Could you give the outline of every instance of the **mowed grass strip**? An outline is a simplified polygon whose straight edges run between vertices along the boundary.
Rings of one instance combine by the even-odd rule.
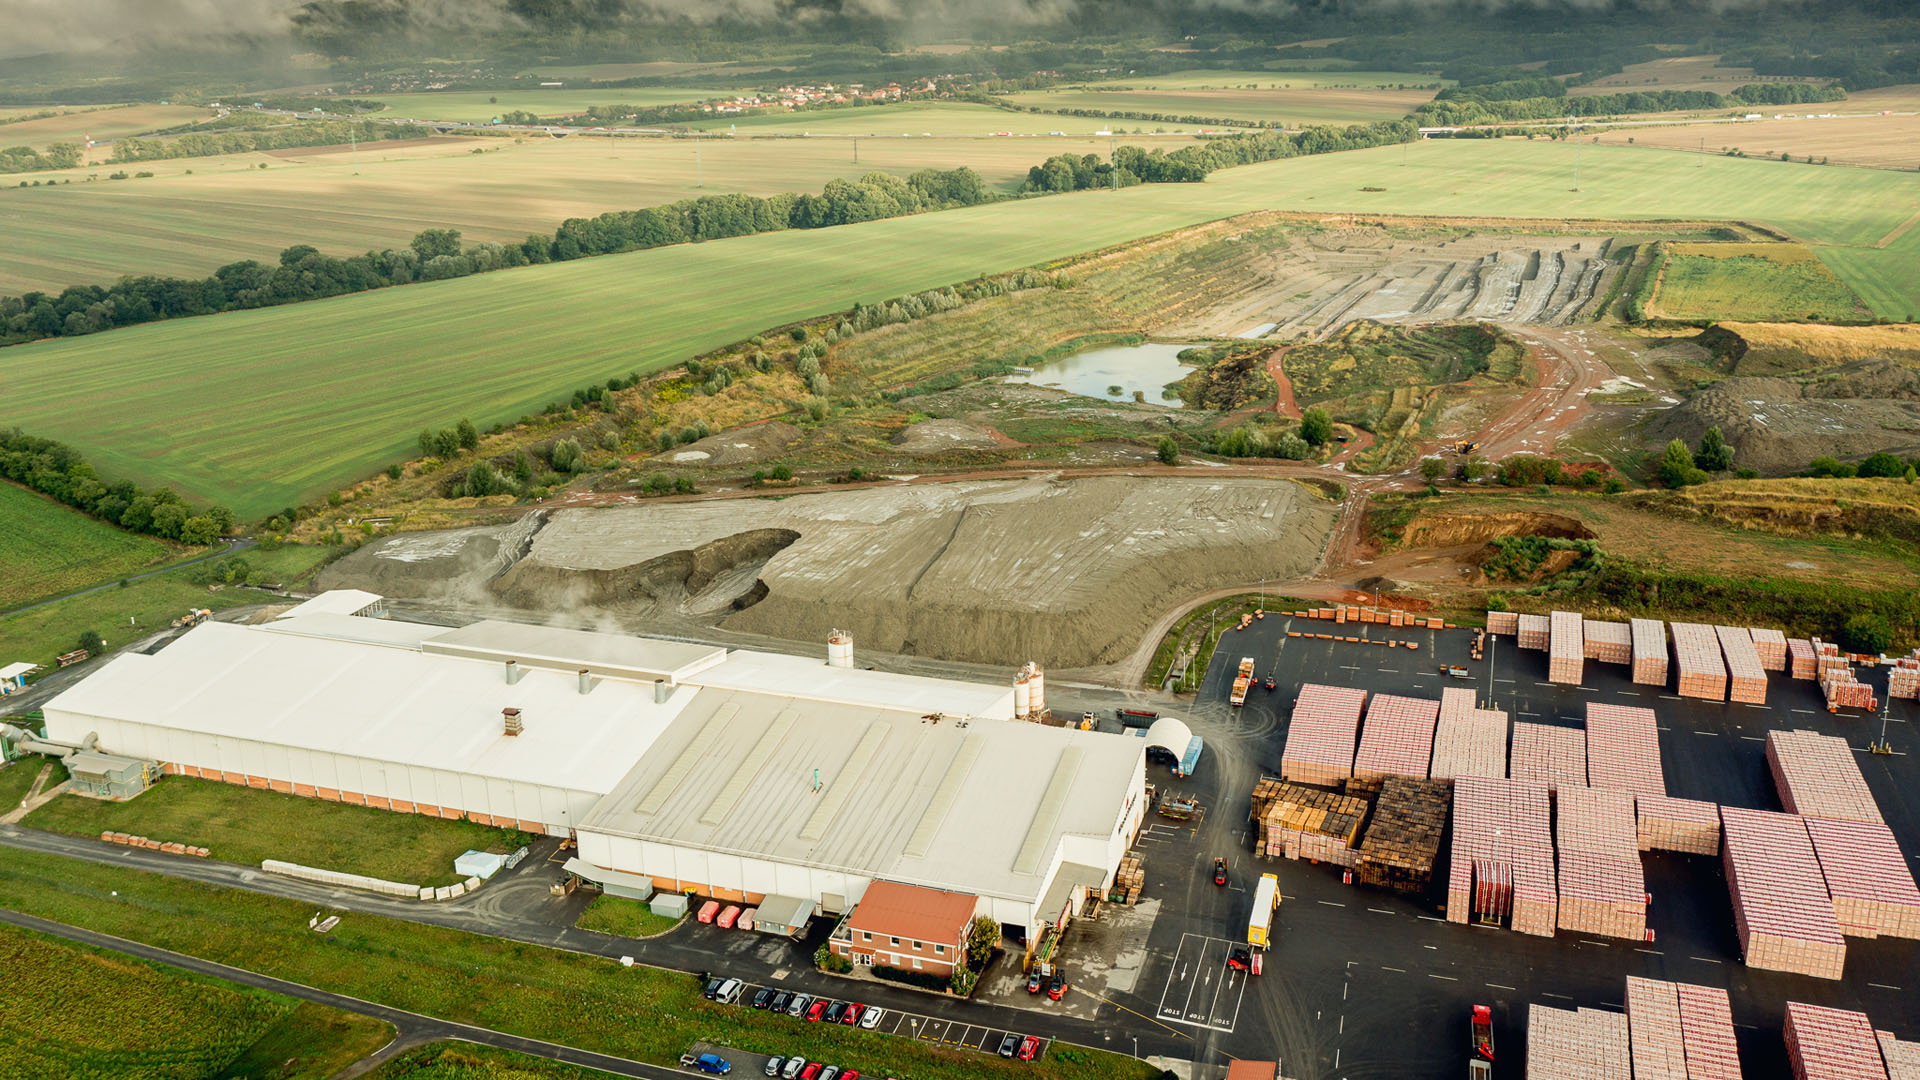
[[[33,828],[91,838],[109,830],[208,848],[216,860],[253,865],[271,859],[425,886],[449,885],[464,879],[453,870],[454,859],[468,850],[513,851],[530,840],[525,834],[460,820],[440,819],[325,801],[215,781],[169,776],[136,799],[116,804],[65,794],[30,813],[23,823]]]
[[[130,532],[91,517],[44,496],[0,480],[0,575],[0,611],[10,610],[47,597],[106,582],[167,562],[178,551],[188,551],[154,537]]]
[[[1759,321],[1794,320],[1822,321],[1857,320],[1869,315],[1859,298],[1825,265],[1806,252],[1803,259],[1780,259],[1768,254],[1675,254],[1667,261],[1653,305],[1661,314],[1678,318],[1723,319]],[[1690,248],[1707,248],[1711,245],[1681,245]]]
[[[105,865],[14,849],[0,849],[0,906],[427,1015],[654,1063],[671,1064],[697,1039],[761,1053],[796,1053],[857,1067],[863,1074],[909,1076],[922,1080],[1146,1080],[1159,1072],[1145,1063],[1098,1051],[1060,1047],[1038,1063],[1020,1062],[837,1025],[812,1025],[748,1008],[706,1002],[695,975],[645,967],[623,968],[612,959],[351,912],[324,938],[307,928],[311,905]]]
[[[1871,246],[1907,218],[1920,194],[1920,176],[1643,152],[1630,148],[1583,147],[1580,190],[1573,191],[1574,148],[1540,141],[1443,141],[1279,161],[1220,172],[1204,184],[1156,185],[1026,200],[822,230],[784,232],[533,267],[258,311],[227,314],[0,349],[0,383],[10,387],[4,420],[80,447],[106,473],[222,500],[250,518],[314,496],[413,452],[414,432],[469,416],[482,425],[527,414],[585,384],[634,370],[655,370],[792,319],[1028,265],[1250,210],[1367,211],[1481,217],[1739,218],[1767,222],[1818,245]],[[1881,283],[1858,290],[1887,318],[1920,311],[1920,229],[1860,265],[1817,249],[1844,281],[1871,269]]]

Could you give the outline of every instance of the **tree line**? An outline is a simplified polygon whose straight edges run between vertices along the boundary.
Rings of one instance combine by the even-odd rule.
[[[1802,82],[1741,85],[1724,95],[1711,91],[1637,91],[1614,94],[1570,97],[1559,80],[1528,78],[1475,86],[1450,88],[1412,113],[1425,126],[1451,126],[1591,116],[1786,105],[1845,100],[1844,90]]]
[[[60,143],[48,146],[40,151],[24,146],[12,146],[0,148],[0,173],[7,173],[74,168],[82,162],[82,151],[80,145]]]
[[[1023,190],[1035,192],[1059,192],[1144,183],[1199,182],[1218,169],[1272,160],[1408,142],[1418,138],[1417,125],[1406,119],[1362,125],[1310,127],[1295,133],[1264,131],[1207,138],[1198,143],[1170,152],[1157,148],[1150,151],[1136,146],[1118,147],[1110,162],[1095,155],[1060,154],[1031,169]]]
[[[53,440],[32,436],[15,428],[0,434],[0,476],[46,495],[97,518],[129,530],[195,545],[209,545],[234,525],[234,514],[217,504],[199,512],[166,486],[144,492],[130,481],[105,482],[76,449]]]
[[[264,130],[187,133],[168,139],[127,137],[116,142],[109,162],[118,163],[218,155],[300,147],[335,145],[355,140],[368,142],[426,137],[435,133],[429,126],[407,123],[378,123],[370,121],[301,121],[285,127]]]

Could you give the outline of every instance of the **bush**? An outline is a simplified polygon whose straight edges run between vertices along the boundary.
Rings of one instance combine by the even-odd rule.
[[[780,481],[788,481],[792,479],[793,475],[789,467],[782,464],[772,468],[769,475],[773,480]]]
[[[1895,455],[1884,451],[1873,454],[1857,465],[1855,475],[1860,477],[1893,478],[1902,477],[1908,467]]]
[[[1299,430],[1300,436],[1311,446],[1317,447],[1325,444],[1332,438],[1333,430],[1331,418],[1324,409],[1317,406],[1305,410]]]
[[[79,634],[77,642],[79,648],[96,655],[104,651],[105,645],[101,637],[96,631],[90,629]]]
[[[1829,456],[1821,456],[1813,459],[1805,475],[1817,478],[1850,478],[1856,475],[1855,466],[1841,462],[1837,459]]]
[[[1871,613],[1863,613],[1850,617],[1844,624],[1839,635],[1840,643],[1851,652],[1865,653],[1878,655],[1884,653],[1891,645],[1893,638],[1892,628],[1884,616]]]
[[[832,952],[828,945],[823,943],[816,951],[814,959],[817,967],[824,971],[843,974],[851,971],[852,965],[848,959]]]
[[[1178,464],[1179,454],[1178,445],[1171,436],[1163,436],[1158,442],[1156,456],[1161,463],[1171,466]]]
[[[924,989],[943,992],[949,990],[951,983],[950,977],[924,971],[915,971],[880,965],[875,965],[871,970],[875,977],[886,980],[920,987]],[[845,959],[840,962],[846,964]]]

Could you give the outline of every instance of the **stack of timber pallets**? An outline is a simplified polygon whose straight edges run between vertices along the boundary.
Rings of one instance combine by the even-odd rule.
[[[1608,1010],[1583,1007],[1575,1011],[1529,1003],[1528,1016],[1526,1076],[1534,1080],[1633,1080],[1627,1016]]]
[[[1626,1001],[1634,1080],[1742,1080],[1728,995],[1725,989],[1631,977],[1627,978]]]
[[[1487,611],[1486,616],[1486,630],[1490,634],[1514,636],[1518,634],[1520,617],[1518,613],[1507,611]]]
[[[1256,829],[1256,855],[1327,862],[1352,867],[1358,855],[1353,849],[1369,807],[1364,799],[1299,785],[1284,784],[1274,793]]]
[[[1512,726],[1512,744],[1508,773],[1511,779],[1532,781],[1544,784],[1551,793],[1569,787],[1584,786],[1588,783],[1586,739],[1584,731],[1574,728],[1516,721]]]
[[[1668,649],[1665,626],[1660,620],[1637,618],[1629,622],[1632,641],[1632,680],[1635,684],[1665,686],[1668,680]]]
[[[1899,1040],[1892,1032],[1876,1031],[1885,1066],[1888,1080],[1920,1080],[1920,1042]]]
[[[1451,801],[1451,782],[1388,777],[1384,782],[1354,866],[1360,883],[1415,895],[1424,895],[1430,888]]]
[[[1498,778],[1507,776],[1508,718],[1504,711],[1474,708],[1472,691],[1449,687],[1443,693],[1440,715],[1436,729],[1429,778],[1439,780],[1467,776]]]
[[[1720,644],[1730,676],[1729,684],[1730,700],[1743,703],[1766,704],[1766,674],[1746,628],[1716,626],[1714,630]]]
[[[1890,699],[1916,700],[1920,698],[1920,650],[1916,650],[1915,655],[1899,658],[1889,670],[1888,695]]]
[[[1811,817],[1803,818],[1843,935],[1871,939],[1881,935],[1920,940],[1920,890],[1892,831],[1883,825]]]
[[[1274,777],[1264,776],[1256,782],[1252,792],[1249,822],[1256,826],[1264,821],[1267,809],[1287,785],[1284,780]]]
[[[1866,1014],[1789,1001],[1787,1005],[1783,1035],[1789,1061],[1795,1080],[1886,1080],[1887,1072],[1879,1040]]]
[[[1771,628],[1751,628],[1748,633],[1764,670],[1771,672],[1785,671],[1787,664],[1787,639],[1780,630]]]
[[[1622,622],[1608,622],[1593,620],[1583,620],[1582,629],[1584,636],[1584,655],[1586,659],[1613,664],[1630,665],[1633,659],[1630,624]]]
[[[1521,614],[1518,618],[1517,640],[1519,648],[1545,650],[1549,648],[1551,631],[1551,622],[1549,616],[1533,614]]]
[[[1788,811],[1800,815],[1884,825],[1884,819],[1845,740],[1805,730],[1775,731],[1768,732],[1765,755],[1783,805]]]
[[[1293,709],[1281,761],[1281,777],[1290,781],[1336,787],[1351,776],[1362,707],[1367,696],[1365,690],[1308,683],[1302,686]]]
[[[1789,673],[1792,678],[1809,680],[1816,679],[1818,672],[1816,653],[1810,640],[1797,638],[1788,640],[1788,648],[1790,664]]]
[[[1660,754],[1656,717],[1651,709],[1594,702],[1587,705],[1585,747],[1587,755],[1587,781],[1590,786],[1626,792],[1636,795],[1664,796],[1666,787]]]
[[[1723,864],[1733,904],[1737,931],[1747,966],[1837,980],[1843,977],[1845,943],[1803,820],[1793,815],[1722,806]]]
[[[1519,932],[1552,937],[1557,921],[1557,894],[1550,824],[1551,806],[1545,785],[1523,781],[1467,777],[1453,781],[1453,834],[1450,858],[1446,917],[1449,922],[1468,923],[1477,915],[1502,915],[1510,908],[1512,928]],[[1490,911],[1484,884],[1496,884],[1501,895],[1490,899],[1499,907]]]
[[[1656,795],[1637,795],[1636,804],[1640,851],[1658,850],[1701,855],[1718,855],[1720,851],[1720,821],[1718,804]]]
[[[1548,681],[1578,686],[1583,678],[1585,651],[1582,616],[1576,612],[1553,611],[1549,617],[1549,654]]]
[[[1678,677],[1677,693],[1681,696],[1720,701],[1726,699],[1727,672],[1717,636],[1712,628],[1704,625],[1675,622],[1671,624]]]
[[[1121,859],[1108,895],[1108,902],[1131,904],[1137,903],[1144,884],[1144,870],[1142,860],[1136,857],[1129,856]]]
[[[1556,799],[1556,830],[1558,845],[1558,929],[1642,942],[1646,937],[1647,894],[1639,854],[1633,795],[1625,792],[1563,787]]]
[[[1368,706],[1353,766],[1353,777],[1376,782],[1392,775],[1424,780],[1428,776],[1440,703],[1436,701],[1385,694],[1374,694]]]

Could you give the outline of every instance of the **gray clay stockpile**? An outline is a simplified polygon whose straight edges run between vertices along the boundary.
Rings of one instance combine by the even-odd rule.
[[[1131,653],[1155,617],[1178,600],[1210,588],[1308,575],[1330,535],[1336,507],[1296,484],[1277,480],[1098,477],[931,484],[812,494],[779,500],[732,500],[554,511],[536,524],[399,535],[355,552],[326,570],[323,586],[366,588],[394,598],[509,607],[575,617],[598,611],[634,628],[691,619],[750,634],[819,641],[834,627],[850,631],[861,646],[879,651],[996,664],[1034,659],[1057,668],[1113,661]]]
[[[1886,449],[1905,456],[1920,452],[1920,373],[1886,361],[1865,361],[1825,370],[1814,379],[1728,378],[1694,394],[1687,402],[1661,414],[1649,428],[1649,434],[1662,443],[1675,437],[1694,444],[1709,427],[1718,426],[1735,452],[1735,464],[1769,473],[1798,472],[1818,455],[1851,459]]]

